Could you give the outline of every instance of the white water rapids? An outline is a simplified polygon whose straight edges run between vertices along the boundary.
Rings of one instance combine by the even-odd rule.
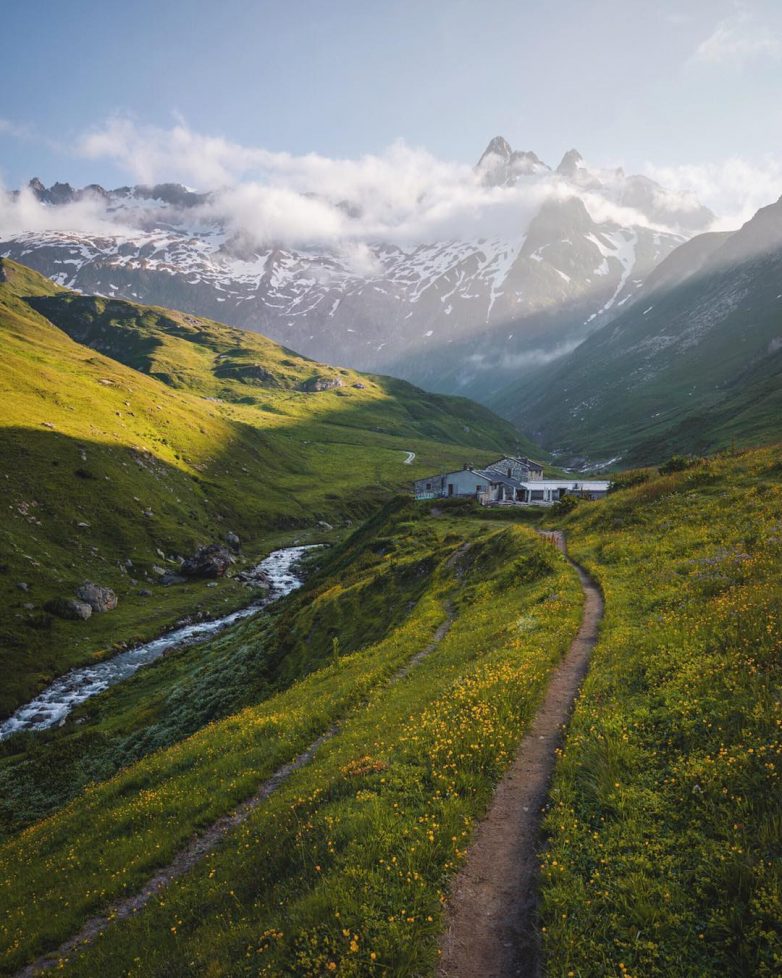
[[[156,660],[170,649],[194,644],[204,641],[234,623],[257,614],[270,603],[296,590],[303,583],[293,569],[310,547],[299,546],[274,551],[256,566],[251,573],[263,572],[269,583],[269,591],[266,598],[259,602],[211,621],[195,623],[180,627],[157,638],[98,663],[73,669],[57,679],[32,700],[0,724],[0,740],[20,731],[44,729],[62,723],[75,706],[129,677],[140,668]]]

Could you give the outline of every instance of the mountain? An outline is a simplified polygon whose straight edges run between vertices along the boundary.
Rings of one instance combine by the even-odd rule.
[[[203,612],[248,600],[236,580],[224,580],[208,591],[185,584],[161,587],[157,580],[201,544],[223,541],[229,532],[238,534],[247,557],[269,550],[269,542],[361,518],[415,478],[440,468],[489,459],[512,448],[536,453],[511,425],[465,399],[428,394],[402,381],[324,366],[249,332],[172,311],[70,293],[21,265],[0,261],[0,471],[5,514],[0,532],[0,601],[7,612],[0,624],[0,646],[6,678],[0,697],[0,714],[6,714],[49,679],[113,643],[154,635],[197,604]],[[120,596],[117,611],[75,624],[47,616],[45,604],[69,596],[87,579],[111,587]]]
[[[782,199],[760,211],[735,233],[699,235],[672,253],[647,279],[630,307],[588,338],[576,352],[541,370],[534,379],[510,385],[492,401],[494,406],[564,457],[631,463],[658,461],[674,452],[707,452],[733,444],[757,444],[779,438],[782,431]]]
[[[78,190],[60,182],[49,188],[34,179],[21,197],[35,205],[39,229],[0,234],[0,254],[23,261],[63,285],[82,292],[176,308],[262,333],[317,359],[400,376],[434,390],[463,393],[481,399],[525,368],[555,358],[581,341],[631,299],[642,281],[673,249],[713,222],[713,214],[698,204],[669,193],[645,177],[588,169],[575,149],[553,170],[530,150],[513,150],[503,137],[495,137],[480,158],[468,188],[478,202],[471,225],[444,239],[403,243],[369,238],[358,249],[322,244],[293,247],[275,239],[258,241],[249,229],[238,233],[225,216],[222,193],[201,194],[175,184],[107,189],[94,185]],[[360,233],[361,201],[341,199],[327,202]],[[72,229],[65,216],[81,206],[90,216],[90,231]],[[503,232],[486,234],[489,226]]]

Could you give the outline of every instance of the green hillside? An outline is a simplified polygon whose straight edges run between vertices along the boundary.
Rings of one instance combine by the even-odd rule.
[[[0,285],[0,447],[6,516],[0,533],[0,599],[8,611],[0,627],[0,652],[5,678],[0,698],[2,716],[63,670],[122,641],[151,636],[185,612],[217,610],[246,602],[246,592],[230,578],[208,591],[202,584],[159,586],[153,568],[172,570],[200,544],[223,540],[228,530],[240,535],[246,560],[257,559],[279,542],[318,530],[319,521],[342,525],[364,516],[417,475],[470,460],[483,461],[520,443],[512,426],[466,400],[429,395],[408,384],[319,366],[257,336],[171,313],[73,296],[22,266],[4,260]],[[42,611],[47,600],[68,595],[86,579],[113,587],[121,598],[117,611],[78,623],[61,621]],[[112,357],[75,341],[33,306],[62,321],[86,309],[101,318],[95,328]],[[224,375],[248,362],[276,378],[270,387]],[[315,391],[312,377],[338,376],[345,386]],[[115,360],[127,343],[129,365]],[[414,465],[403,464],[408,452],[416,452]]]
[[[675,473],[635,472],[602,505],[580,506],[563,522],[571,553],[601,582],[607,612],[555,777],[546,827],[549,843],[544,859],[542,920],[549,975],[723,978],[774,978],[782,966],[782,703],[779,696],[782,680],[782,446],[705,459]]]
[[[461,858],[474,818],[483,810],[553,667],[567,647],[580,617],[581,596],[577,580],[562,558],[526,528],[429,515],[408,501],[389,510],[340,555],[309,601],[333,601],[332,591],[366,589],[378,574],[416,571],[400,590],[404,611],[392,626],[352,646],[349,622],[335,623],[338,642],[320,668],[267,699],[257,692],[255,704],[128,768],[0,847],[0,876],[15,866],[17,883],[0,894],[0,943],[10,950],[0,969],[8,975],[32,956],[69,936],[90,913],[139,885],[156,866],[165,865],[195,831],[231,809],[277,768],[337,724],[336,732],[311,761],[212,856],[137,919],[128,921],[66,973],[234,975],[245,973],[249,946],[254,973],[311,975],[328,973],[328,962],[345,959],[343,974],[395,974],[420,974],[434,965],[443,885]],[[239,641],[249,647],[261,637],[256,621]],[[449,616],[453,622],[446,636],[437,630]],[[324,653],[332,643],[314,642]]]
[[[254,620],[221,638],[208,657],[182,653],[130,681],[138,685],[168,675],[171,713],[204,704],[229,662],[239,667],[234,693],[249,679],[244,707],[112,774],[0,846],[0,876],[12,882],[0,892],[0,937],[8,953],[1,972],[8,975],[78,932],[85,919],[132,894],[225,813],[256,792],[272,772],[318,743],[288,780],[254,801],[239,824],[227,825],[219,845],[132,913],[109,922],[103,937],[65,953],[58,966],[63,975],[317,976],[435,975],[447,893],[479,822],[578,626],[583,601],[577,577],[561,555],[525,527],[463,503],[431,509],[408,499],[391,504],[330,554],[304,591],[267,620]],[[548,511],[543,524],[565,528],[570,552],[590,569],[605,596],[606,615],[558,762],[547,813],[540,924],[548,975],[775,978],[782,955],[779,798],[782,653],[780,634],[782,451],[777,447],[704,459],[675,472],[635,471],[604,502],[579,502],[569,514]],[[87,727],[128,716],[117,688],[87,713]],[[291,639],[276,661],[273,649],[286,628]],[[357,618],[375,625],[362,639]],[[160,709],[152,722],[159,732],[167,719]]]

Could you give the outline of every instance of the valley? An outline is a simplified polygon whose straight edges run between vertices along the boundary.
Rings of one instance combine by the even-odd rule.
[[[0,532],[0,646],[8,679],[0,693],[0,908],[1,974],[27,978],[53,970],[72,976],[419,976],[534,975],[774,978],[782,957],[778,802],[782,748],[779,711],[782,476],[778,405],[780,205],[775,203],[733,233],[684,234],[636,280],[626,266],[577,346],[530,370],[492,370],[491,409],[459,396],[428,393],[404,380],[318,362],[251,330],[122,297],[75,292],[5,257],[0,263],[0,387],[8,406],[0,431],[8,517]],[[525,241],[553,254],[574,220],[606,262],[607,235],[575,200],[541,208]],[[535,161],[497,145],[483,177],[511,187]],[[448,364],[415,354],[423,378],[435,362],[443,388],[473,390]],[[479,337],[490,361],[505,324],[487,325]],[[561,178],[575,185],[591,178],[573,155]],[[589,307],[553,302],[569,329]],[[547,313],[538,323],[548,343],[564,336]],[[474,353],[454,337],[454,363],[466,365]],[[520,494],[506,465],[524,468]]]

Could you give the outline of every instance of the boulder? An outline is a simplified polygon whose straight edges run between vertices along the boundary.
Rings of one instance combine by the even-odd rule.
[[[160,584],[167,586],[173,584],[185,583],[186,579],[184,576],[170,571],[166,571],[160,576],[159,580]]]
[[[308,393],[321,392],[342,387],[343,383],[341,379],[337,377],[331,376],[316,375],[300,385],[300,390]]]
[[[118,601],[116,593],[110,588],[89,582],[85,582],[76,592],[76,596],[80,601],[85,602],[90,606],[91,610],[100,613],[107,612],[116,608]]]
[[[187,577],[196,578],[215,578],[224,576],[230,565],[234,562],[234,558],[226,548],[218,544],[212,544],[207,546],[199,548],[193,556],[186,559],[181,567],[181,573]]]
[[[67,620],[85,620],[91,617],[92,611],[92,607],[86,602],[80,600],[63,598],[56,598],[47,602],[44,606],[44,610],[60,618]]]
[[[232,532],[228,532],[225,537],[225,541],[231,548],[235,549],[239,549],[240,545],[240,538],[236,533]]]

